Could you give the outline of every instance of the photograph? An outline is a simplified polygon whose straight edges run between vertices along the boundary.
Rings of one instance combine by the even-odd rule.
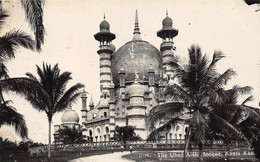
[[[0,0],[0,162],[118,162],[241,162],[260,162],[260,0],[88,0]]]

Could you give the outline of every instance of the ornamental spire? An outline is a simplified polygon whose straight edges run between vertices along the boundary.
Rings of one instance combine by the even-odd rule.
[[[139,27],[138,16],[138,11],[136,10],[135,20],[135,24],[134,33],[132,34],[140,34],[140,33],[139,29],[140,31]]]

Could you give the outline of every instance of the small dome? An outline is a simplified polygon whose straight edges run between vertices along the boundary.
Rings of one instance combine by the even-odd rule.
[[[109,31],[110,29],[110,24],[105,20],[103,20],[100,24],[100,31]]]
[[[173,22],[171,18],[167,16],[167,17],[163,19],[162,24],[163,25],[163,29],[172,29],[172,26]]]
[[[62,117],[61,119],[63,124],[68,123],[79,123],[79,117],[77,113],[76,114],[75,110],[69,109],[67,109],[62,116]]]

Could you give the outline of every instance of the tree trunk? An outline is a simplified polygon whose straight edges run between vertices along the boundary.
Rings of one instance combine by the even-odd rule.
[[[186,162],[187,161],[186,156],[188,147],[190,142],[191,134],[191,130],[189,127],[187,137],[185,141],[185,144],[183,156],[183,162]]]
[[[48,148],[48,157],[50,160],[51,154],[51,122],[50,119],[48,123],[49,125],[49,135]]]

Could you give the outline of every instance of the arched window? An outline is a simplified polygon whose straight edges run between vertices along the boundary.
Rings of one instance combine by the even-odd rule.
[[[109,128],[107,127],[105,129],[107,135],[109,132]]]
[[[104,117],[106,117],[107,116],[107,112],[104,112]]]

